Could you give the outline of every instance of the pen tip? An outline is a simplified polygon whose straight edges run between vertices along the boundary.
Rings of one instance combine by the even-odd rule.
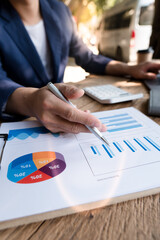
[[[108,146],[110,146],[107,140],[103,135],[101,138]]]

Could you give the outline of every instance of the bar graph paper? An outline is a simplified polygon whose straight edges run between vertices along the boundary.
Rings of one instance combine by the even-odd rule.
[[[132,168],[138,167],[155,162],[160,161],[160,139],[159,126],[152,121],[136,110],[132,108],[122,109],[112,111],[97,113],[97,118],[98,116],[101,122],[107,126],[107,132],[103,133],[109,142],[110,146],[109,146],[98,140],[93,136],[80,134],[78,138],[80,142],[80,146],[85,156],[90,168],[95,176],[99,176],[107,174],[114,173]]]

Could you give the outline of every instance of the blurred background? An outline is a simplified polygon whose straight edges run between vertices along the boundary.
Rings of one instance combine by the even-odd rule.
[[[71,11],[80,36],[88,47],[96,54],[101,54],[115,59],[133,64],[137,62],[137,51],[142,50],[146,50],[150,51],[154,50],[153,58],[160,59],[160,0],[64,0],[64,3],[69,7]],[[70,60],[71,65],[74,63]]]

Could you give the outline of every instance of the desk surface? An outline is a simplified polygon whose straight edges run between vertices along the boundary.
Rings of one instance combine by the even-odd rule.
[[[160,239],[160,194],[134,200],[97,209],[49,220],[0,231],[0,240],[10,240],[14,239],[23,240],[42,239],[71,240],[107,240],[118,240],[123,239],[130,240],[140,240]],[[139,82],[134,82],[128,81],[126,84],[126,79],[107,76],[103,77],[95,76],[90,76],[85,80],[75,84],[80,88],[91,85],[97,85],[111,83],[133,93],[143,92],[145,98],[134,101],[113,105],[102,105],[85,96],[75,102],[78,108],[84,110],[88,109],[94,112],[107,110],[133,106],[135,107],[147,115],[147,101],[149,96],[146,88]],[[153,120],[160,124],[160,118],[155,118],[154,116]]]

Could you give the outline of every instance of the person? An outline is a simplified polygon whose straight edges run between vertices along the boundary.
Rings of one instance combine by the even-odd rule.
[[[57,84],[56,85],[66,98],[71,99],[79,98],[84,94],[83,90],[77,89],[73,86],[68,86],[62,83],[64,72],[67,62],[69,56],[75,58],[76,63],[90,73],[98,74],[119,75],[130,75],[135,78],[140,79],[155,79],[156,73],[160,68],[160,64],[154,63],[146,63],[134,66],[130,66],[124,63],[116,61],[101,55],[95,55],[89,50],[78,36],[70,11],[62,2],[55,0],[0,0],[0,118],[6,120],[15,120],[20,119],[20,116],[31,116],[35,117],[48,129],[53,132],[72,132],[70,133],[89,132],[85,126],[96,127],[101,131],[106,131],[106,127],[96,118],[87,111],[85,112],[75,109],[63,102],[55,96],[47,89],[46,84],[50,81]]]
[[[159,13],[160,7],[160,2],[159,0],[155,0],[154,15],[154,17],[152,27],[152,33],[150,39],[150,45],[153,49],[154,51],[153,58],[156,59],[160,59],[160,17]]]

